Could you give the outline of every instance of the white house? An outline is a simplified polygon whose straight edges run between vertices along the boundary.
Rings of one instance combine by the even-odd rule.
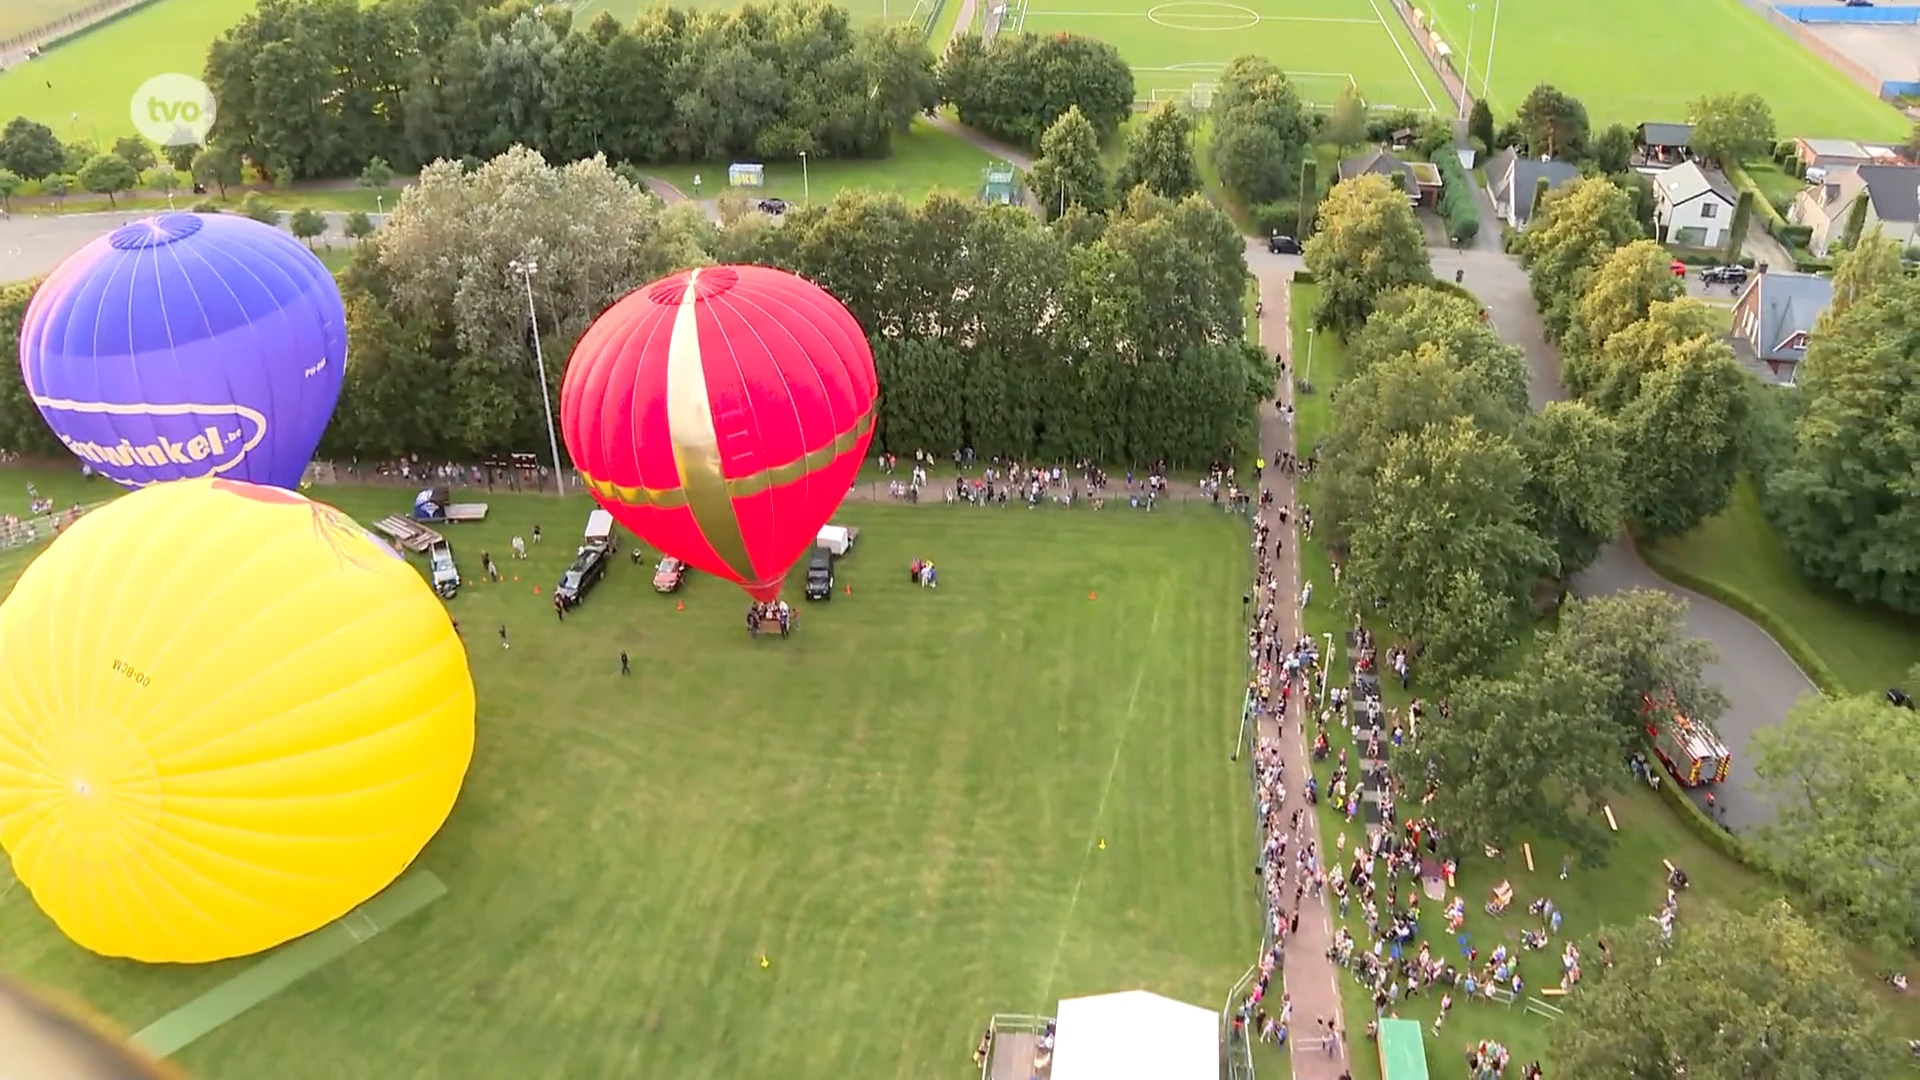
[[[1651,177],[1655,198],[1655,221],[1661,238],[1671,243],[1700,248],[1715,248],[1722,243],[1733,214],[1735,195],[1732,186],[1722,174],[1688,160]]]
[[[1811,227],[1809,247],[1815,255],[1825,256],[1844,235],[1856,202],[1865,199],[1867,204],[1862,222],[1862,233],[1878,229],[1902,248],[1920,246],[1920,167],[1905,166],[1861,165],[1833,168],[1822,183],[1805,188],[1797,194],[1788,216],[1793,222]]]

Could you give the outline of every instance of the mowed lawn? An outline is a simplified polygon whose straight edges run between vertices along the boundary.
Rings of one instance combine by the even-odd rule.
[[[585,27],[603,12],[611,14],[623,24],[631,24],[639,14],[661,0],[576,0],[570,6],[574,12],[575,25]],[[915,0],[835,0],[837,6],[845,7],[856,19],[889,19],[903,20],[915,10]],[[738,0],[672,0],[672,6],[695,10],[729,10],[740,5]],[[961,0],[944,0],[957,8]]]
[[[21,114],[50,126],[63,141],[86,137],[106,146],[118,137],[135,133],[131,115],[133,93],[148,79],[158,74],[179,73],[201,77],[210,43],[255,8],[255,0],[155,0],[145,6],[57,45],[39,58],[0,74],[0,120]]]
[[[1114,43],[1133,69],[1140,97],[1149,99],[1154,91],[1185,91],[1217,80],[1219,70],[1234,56],[1251,53],[1269,57],[1285,71],[1306,99],[1322,105],[1331,104],[1345,85],[1355,85],[1372,108],[1443,109],[1446,98],[1401,24],[1384,2],[1359,0],[1028,0],[1023,28],[1032,33],[1080,33]]]
[[[911,202],[921,202],[931,191],[942,191],[965,198],[977,198],[984,189],[985,172],[992,160],[987,154],[922,119],[916,119],[908,133],[894,137],[890,156],[876,159],[810,159],[804,166],[798,161],[764,163],[764,186],[733,189],[752,198],[779,197],[798,205],[806,201],[827,202],[844,189],[893,193]],[[728,161],[703,164],[654,164],[642,166],[644,174],[667,181],[689,198],[716,199],[728,191]]]
[[[693,576],[678,598],[659,595],[623,555],[583,609],[559,624],[544,595],[570,558],[589,503],[495,495],[489,522],[450,532],[468,584],[451,606],[467,637],[480,699],[478,754],[452,819],[418,862],[447,883],[449,895],[186,1049],[178,1062],[195,1076],[841,1078],[960,1076],[991,1013],[1049,1011],[1058,997],[1143,987],[1212,1007],[1247,966],[1259,935],[1244,765],[1228,761],[1242,684],[1240,595],[1247,566],[1242,522],[1210,512],[1143,514],[850,505],[841,517],[864,530],[832,603],[807,607],[792,640],[747,638],[742,595],[713,577]],[[140,1027],[250,964],[164,970],[99,960],[66,943],[17,887],[0,902],[0,970],[77,996],[128,1028]],[[404,488],[333,488],[323,494],[365,521],[405,509]],[[526,562],[507,561],[508,539],[540,523],[547,539]],[[905,567],[916,556],[938,560],[939,590],[909,586]],[[480,550],[500,556],[507,583],[480,584]],[[18,473],[0,474],[0,497],[23,490]],[[9,581],[25,560],[0,556]],[[617,673],[623,648],[636,674]]]
[[[1522,835],[1497,860],[1478,853],[1462,856],[1457,886],[1446,895],[1463,897],[1467,916],[1463,932],[1484,958],[1502,943],[1517,955],[1528,992],[1512,1007],[1456,997],[1456,1007],[1437,1036],[1430,1027],[1438,1012],[1438,994],[1400,1000],[1396,1014],[1423,1023],[1429,1068],[1435,1076],[1457,1076],[1466,1046],[1487,1038],[1507,1045],[1517,1067],[1538,1058],[1549,1076],[1559,1076],[1548,1050],[1555,1024],[1579,1023],[1579,995],[1541,998],[1538,990],[1558,985],[1560,950],[1569,938],[1582,950],[1585,979],[1605,976],[1595,940],[1610,928],[1624,928],[1656,913],[1665,898],[1665,859],[1686,870],[1692,882],[1681,898],[1681,923],[1707,903],[1750,911],[1781,894],[1781,887],[1709,846],[1658,794],[1633,779],[1623,764],[1609,802],[1619,826],[1604,866],[1573,862],[1565,882],[1558,877],[1567,847]],[[1344,638],[1355,602],[1333,582],[1324,534],[1302,544],[1302,578],[1313,582],[1313,601],[1305,611],[1306,626],[1316,639],[1330,633],[1339,647],[1336,685],[1348,683],[1351,660]],[[1331,424],[1330,392],[1347,374],[1344,351],[1336,338],[1325,334],[1315,345],[1317,381],[1326,390],[1297,399],[1296,437],[1302,447],[1325,438]],[[1893,1034],[1909,1031],[1920,1019],[1920,1002],[1893,994],[1874,974],[1890,968],[1908,969],[1913,957],[1854,949],[1851,956],[1869,988],[1892,1010]],[[1376,1048],[1356,1037],[1374,1013],[1370,995],[1348,971],[1339,972],[1348,1027],[1356,1034],[1350,1055],[1357,1080],[1380,1080]],[[1521,930],[1543,928],[1542,920],[1526,911],[1540,897],[1550,898],[1565,916],[1561,933],[1545,951],[1529,952],[1519,948]],[[1447,932],[1443,904],[1422,899],[1420,937],[1458,966],[1462,961],[1460,944]],[[1319,808],[1323,842],[1349,850],[1365,833],[1323,798]],[[1323,791],[1327,791],[1339,750],[1356,760],[1359,752],[1348,732],[1335,724],[1328,735],[1336,753],[1314,767]],[[1432,701],[1433,689],[1418,682],[1408,692],[1393,677],[1382,680],[1386,705],[1403,710],[1414,696]],[[1495,885],[1510,883],[1515,900],[1498,919],[1484,911]],[[1318,299],[1316,286],[1295,286],[1290,309],[1305,315]],[[1357,900],[1345,925],[1361,945],[1370,941]],[[1526,999],[1565,1010],[1563,1017],[1525,1009]],[[1305,351],[1305,318],[1294,327],[1296,356]],[[1300,501],[1312,505],[1315,483],[1301,485]],[[1376,624],[1376,640],[1383,647],[1391,642],[1389,630]],[[1521,841],[1532,845],[1534,869],[1529,871]],[[1404,771],[1411,759],[1403,754],[1394,766]]]
[[[1472,51],[1470,86],[1479,92],[1492,53],[1490,102],[1500,120],[1508,119],[1534,85],[1547,82],[1583,101],[1596,128],[1616,122],[1632,126],[1648,121],[1684,122],[1689,102],[1707,94],[1754,91],[1769,100],[1780,136],[1901,140],[1912,127],[1899,114],[1737,0],[1692,0],[1678,5],[1660,0],[1593,0],[1587,3],[1543,3],[1518,0],[1501,4],[1497,40],[1494,34],[1494,2],[1478,0],[1477,18],[1468,9],[1475,0],[1417,0],[1464,63]]]

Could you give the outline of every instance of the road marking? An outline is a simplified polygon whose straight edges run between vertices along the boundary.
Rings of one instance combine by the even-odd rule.
[[[1414,81],[1426,100],[1430,111],[1438,113],[1437,106],[1393,30],[1378,6],[1377,0],[1369,0],[1377,19],[1402,59]]]

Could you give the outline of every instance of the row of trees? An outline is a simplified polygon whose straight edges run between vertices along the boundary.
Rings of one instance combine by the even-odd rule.
[[[1139,187],[1168,200],[1181,200],[1201,191],[1201,180],[1193,153],[1191,120],[1184,110],[1170,102],[1157,105],[1128,135],[1125,155],[1116,173],[1109,175],[1093,124],[1075,106],[1068,109],[1041,138],[1041,155],[1035,162],[1029,178],[1030,188],[1049,219],[1058,218],[1076,207],[1095,214],[1109,209],[1125,194]]]
[[[524,292],[507,263],[531,255],[542,269],[534,282],[548,381],[556,385],[572,346],[593,318],[627,291],[676,268],[721,261],[781,265],[820,283],[848,305],[872,339],[882,378],[880,447],[943,453],[970,446],[981,454],[1193,465],[1251,446],[1252,405],[1272,390],[1272,364],[1244,340],[1245,250],[1230,220],[1201,198],[1169,201],[1141,188],[1104,216],[1077,209],[1050,227],[1019,210],[938,197],[913,207],[890,195],[846,194],[828,206],[790,212],[782,223],[748,212],[717,230],[692,205],[666,209],[597,158],[555,168],[527,149],[516,149],[474,171],[448,161],[428,167],[344,275],[351,353],[343,396],[320,453],[338,459],[387,457],[407,452],[461,460],[543,444],[544,424]],[[0,447],[29,452],[59,453],[14,373],[0,376]],[[30,289],[7,292],[4,318],[17,321]]]
[[[844,8],[798,0],[723,10],[651,6],[624,27],[604,13],[586,28],[575,27],[568,6],[517,1],[469,12],[456,0],[267,0],[211,46],[205,78],[220,107],[210,140],[281,178],[352,176],[376,156],[407,172],[436,159],[487,158],[520,144],[559,160],[580,160],[602,152],[615,161],[789,159],[803,152],[821,156],[882,156],[915,115],[939,102],[933,59],[919,30],[902,25],[856,25]]]
[[[954,105],[962,122],[1020,146],[1039,149],[1043,135],[1073,108],[1091,125],[1100,144],[1111,138],[1131,112],[1137,94],[1132,72],[1113,45],[1091,38],[1067,34],[1040,35],[1023,33],[995,35],[991,40],[968,34],[951,43],[939,66],[941,97]]]

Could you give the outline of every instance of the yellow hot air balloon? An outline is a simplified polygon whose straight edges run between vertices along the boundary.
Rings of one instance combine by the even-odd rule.
[[[321,927],[374,895],[402,873],[448,816],[473,755],[475,700],[464,649],[446,612],[417,573],[339,511],[290,492],[219,478],[150,486],[81,518],[29,567],[0,611],[0,838],[19,880],[70,939],[100,954],[152,962],[203,962],[255,953]]]

